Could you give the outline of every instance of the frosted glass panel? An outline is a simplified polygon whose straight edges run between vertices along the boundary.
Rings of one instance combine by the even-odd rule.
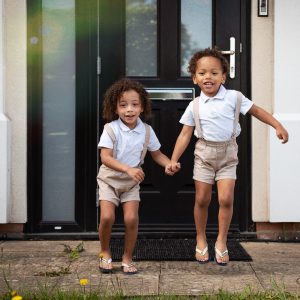
[[[157,76],[157,0],[126,0],[126,76]]]
[[[204,48],[211,47],[212,43],[212,0],[181,0],[181,76],[189,76],[189,73],[187,71],[188,62],[193,54],[197,51]]]
[[[75,221],[75,174],[75,0],[43,0],[43,30],[42,28],[43,44],[43,146],[43,221]]]

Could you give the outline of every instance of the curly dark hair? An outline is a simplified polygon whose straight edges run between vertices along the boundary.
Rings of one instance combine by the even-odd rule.
[[[140,116],[144,121],[149,119],[151,116],[151,101],[147,92],[142,84],[137,81],[126,78],[124,78],[114,83],[114,84],[109,87],[104,96],[103,107],[103,111],[102,115],[104,119],[108,122],[118,119],[120,117],[116,114],[117,106],[118,102],[122,96],[124,92],[131,90],[136,91],[139,95],[143,111]]]
[[[214,57],[220,60],[221,65],[223,72],[223,74],[227,74],[229,70],[229,66],[228,62],[219,49],[215,47],[213,48],[206,48],[203,50],[196,52],[192,57],[189,62],[188,68],[187,69],[191,76],[195,75],[197,66],[197,61],[203,57]]]

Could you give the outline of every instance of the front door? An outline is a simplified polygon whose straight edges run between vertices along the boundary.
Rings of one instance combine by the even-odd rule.
[[[104,91],[115,81],[126,76],[139,81],[148,89],[155,88],[168,89],[195,88],[195,94],[199,96],[199,89],[193,85],[186,68],[189,59],[193,53],[202,48],[216,46],[225,52],[230,62],[230,73],[226,84],[226,88],[241,90],[248,96],[247,73],[247,29],[250,10],[248,1],[234,0],[230,1],[222,0],[215,1],[211,0],[125,0],[99,0],[99,60],[101,60],[101,71],[99,75],[99,94],[100,108]],[[144,169],[146,177],[141,186],[140,232],[186,232],[194,230],[193,209],[195,192],[192,178],[194,139],[181,158],[182,170],[172,178],[164,176],[164,170],[153,162],[149,155],[145,162]],[[152,99],[152,125],[162,145],[161,151],[170,157],[177,137],[182,127],[178,121],[191,99]],[[249,162],[247,152],[249,144],[247,119],[243,118],[241,122],[243,132],[238,141],[240,148],[239,156],[240,162],[235,196],[234,213],[231,228],[232,232],[248,230],[249,210]],[[208,231],[216,231],[218,207],[216,190],[214,188],[213,197],[209,211]],[[119,209],[116,227],[122,229],[122,214]],[[103,122],[100,117],[100,135],[103,127]]]
[[[185,71],[187,62],[195,50],[215,45],[226,52],[233,46],[235,55],[227,55],[232,61],[231,75],[226,84],[227,88],[239,89],[249,97],[249,35],[250,1],[236,0],[71,0],[62,1],[44,0],[27,0],[28,16],[28,169],[27,177],[28,195],[28,221],[27,232],[38,233],[96,232],[98,220],[96,194],[96,176],[99,163],[97,144],[104,125],[101,115],[103,94],[112,83],[125,76],[138,80],[148,88],[177,89],[194,87],[196,95],[200,94]],[[194,196],[194,184],[192,178],[194,140],[181,158],[182,170],[172,178],[164,175],[163,169],[155,164],[148,155],[144,166],[146,178],[141,187],[140,232],[194,232],[193,210]],[[230,231],[248,231],[250,227],[250,171],[249,167],[250,129],[248,118],[241,118],[242,133],[238,140],[240,161],[235,197],[234,214]],[[164,101],[160,99],[153,100],[152,125],[162,145],[161,150],[170,157],[181,126],[178,122],[190,100],[171,99]],[[215,191],[209,213],[208,230],[215,231],[217,224],[217,196]],[[122,212],[119,208],[115,230],[123,230]],[[233,37],[236,45],[230,45]]]

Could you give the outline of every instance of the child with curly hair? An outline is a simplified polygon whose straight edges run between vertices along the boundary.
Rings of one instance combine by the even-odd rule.
[[[241,129],[238,120],[240,112],[244,115],[248,113],[263,122],[273,127],[276,131],[276,135],[285,144],[288,140],[288,132],[272,115],[256,105],[238,91],[228,90],[223,86],[228,72],[228,62],[221,52],[216,49],[207,48],[194,54],[189,63],[188,69],[191,75],[194,84],[198,85],[201,90],[200,96],[191,101],[180,120],[183,127],[177,139],[171,160],[171,166],[168,166],[169,170],[176,170],[179,159],[189,144],[193,132],[198,139],[195,146],[194,156],[195,154],[193,176],[196,191],[195,196],[194,214],[197,236],[197,243],[195,255],[196,259],[199,263],[205,263],[209,261],[209,256],[206,238],[206,227],[208,215],[208,208],[211,200],[212,186],[216,182],[218,194],[219,210],[218,218],[219,230],[214,250],[215,261],[221,265],[226,265],[230,259],[226,244],[228,232],[233,212],[234,190],[236,178],[236,169],[238,162],[238,146],[235,139],[240,133]]]
[[[140,188],[140,184],[144,179],[145,175],[141,166],[147,151],[148,150],[156,163],[165,168],[170,163],[170,159],[159,150],[161,146],[151,126],[143,122],[141,119],[146,120],[151,116],[151,103],[147,92],[139,82],[128,79],[121,79],[112,85],[105,93],[103,105],[103,118],[110,123],[105,124],[98,146],[101,151],[100,155],[102,163],[97,178],[99,189],[100,211],[99,238],[101,245],[101,250],[99,264],[99,268],[102,273],[109,273],[113,270],[111,254],[109,245],[111,236],[112,226],[115,220],[115,209],[121,203],[123,209],[125,229],[125,239],[124,252],[122,258],[122,269],[125,274],[133,274],[137,273],[137,269],[132,260],[132,256],[137,239],[139,218],[138,214],[140,198],[139,192]],[[172,170],[165,170],[168,175],[173,175]]]

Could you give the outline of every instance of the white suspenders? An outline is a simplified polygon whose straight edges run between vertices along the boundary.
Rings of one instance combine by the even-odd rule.
[[[198,97],[194,99],[193,106],[193,112],[196,130],[198,137],[199,138],[203,138],[202,131],[200,124],[199,111],[199,97]],[[233,125],[233,129],[232,138],[235,138],[236,136],[236,130],[239,119],[240,110],[242,101],[242,93],[238,91],[237,92],[237,100],[236,104],[234,121]]]

